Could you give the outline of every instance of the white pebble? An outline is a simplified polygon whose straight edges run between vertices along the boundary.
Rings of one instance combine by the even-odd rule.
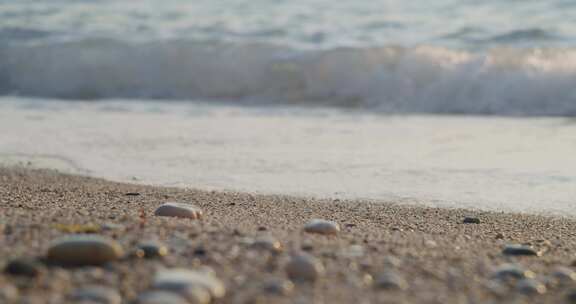
[[[156,209],[155,214],[157,216],[179,217],[182,218],[198,219],[202,218],[203,214],[201,209],[194,205],[183,203],[169,202],[162,205]]]
[[[70,296],[71,300],[75,302],[82,302],[84,301],[93,303],[106,304],[121,304],[122,299],[119,293],[115,290],[109,287],[99,286],[89,286],[77,290],[73,292]]]
[[[204,303],[204,297],[199,290],[204,290],[208,292],[206,295],[208,295],[207,300],[210,301],[210,297],[215,298],[222,298],[225,294],[225,286],[220,280],[210,273],[208,272],[193,271],[185,269],[172,269],[168,270],[164,270],[159,272],[154,279],[153,286],[154,289],[170,291],[175,292],[187,298],[190,302],[190,298],[198,298],[199,303]]]
[[[149,291],[140,295],[137,299],[135,303],[138,304],[189,304],[188,301],[177,294],[171,292],[163,291]]]
[[[313,219],[305,225],[304,230],[305,231],[309,233],[315,233],[329,235],[337,234],[340,230],[340,229],[339,225],[335,222],[321,219]]]

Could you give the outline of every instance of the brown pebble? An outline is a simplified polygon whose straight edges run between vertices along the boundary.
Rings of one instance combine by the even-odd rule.
[[[99,265],[119,259],[123,256],[123,249],[117,242],[112,239],[106,237],[95,235],[78,235],[70,237],[65,237],[54,242],[47,252],[47,258],[48,262],[58,264],[72,266]]]

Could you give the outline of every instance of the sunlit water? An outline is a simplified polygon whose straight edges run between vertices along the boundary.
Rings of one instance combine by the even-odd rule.
[[[576,30],[575,5],[568,1],[437,1],[427,4],[405,1],[343,1],[305,0],[283,1],[86,0],[0,1],[0,164],[27,164],[122,181],[174,186],[313,196],[397,200],[440,206],[575,215],[576,181],[576,126],[572,118],[576,113]]]

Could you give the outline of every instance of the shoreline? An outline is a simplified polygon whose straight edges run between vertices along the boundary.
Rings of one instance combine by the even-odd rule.
[[[153,275],[161,269],[174,267],[196,269],[207,265],[225,283],[227,294],[216,303],[508,303],[565,303],[576,286],[576,276],[560,282],[555,274],[559,268],[572,270],[576,249],[576,221],[569,218],[458,209],[445,209],[383,202],[309,199],[278,195],[256,195],[245,193],[206,191],[149,186],[111,182],[95,178],[61,174],[50,170],[15,168],[0,168],[0,225],[1,231],[0,266],[20,256],[41,261],[52,241],[69,233],[58,227],[74,225],[96,225],[96,233],[115,239],[128,253],[126,257],[103,267],[63,268],[41,264],[41,275],[34,279],[26,279],[3,273],[0,277],[0,284],[18,287],[20,299],[37,300],[30,303],[63,303],[74,290],[87,285],[106,285],[115,289],[128,304],[149,288]],[[294,282],[295,287],[288,295],[269,295],[260,287],[268,281],[287,280],[285,268],[290,256],[297,252],[305,252],[317,258],[326,269],[326,274],[314,283]],[[494,279],[498,268],[510,262],[535,272],[534,282],[545,286],[546,292],[530,292],[519,287],[517,281],[503,281]],[[154,217],[154,210],[166,201],[188,202],[196,205],[205,212],[202,220]],[[170,252],[165,258],[151,260],[129,257],[139,241],[156,239],[166,244]],[[315,217],[337,222],[342,230],[335,236],[314,235],[303,231],[304,224]],[[283,250],[278,253],[255,251],[246,244],[261,237],[273,237],[282,243]],[[395,273],[407,282],[406,289],[390,290],[376,287],[381,273]],[[531,245],[541,256],[511,256],[503,254],[503,247],[511,244]],[[480,224],[463,224],[465,217],[479,218]]]

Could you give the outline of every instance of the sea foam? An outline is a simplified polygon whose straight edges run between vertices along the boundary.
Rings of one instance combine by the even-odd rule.
[[[576,49],[565,48],[533,49],[498,48],[480,52],[472,52],[432,46],[405,47],[341,48],[326,50],[299,50],[268,44],[231,43],[175,40],[145,43],[123,42],[107,39],[91,39],[82,41],[29,45],[23,44],[0,47],[0,94],[54,98],[81,99],[131,98],[138,99],[182,99],[225,100],[242,103],[321,105],[358,108],[373,111],[400,113],[429,113],[509,115],[547,115],[572,116],[576,114]]]

